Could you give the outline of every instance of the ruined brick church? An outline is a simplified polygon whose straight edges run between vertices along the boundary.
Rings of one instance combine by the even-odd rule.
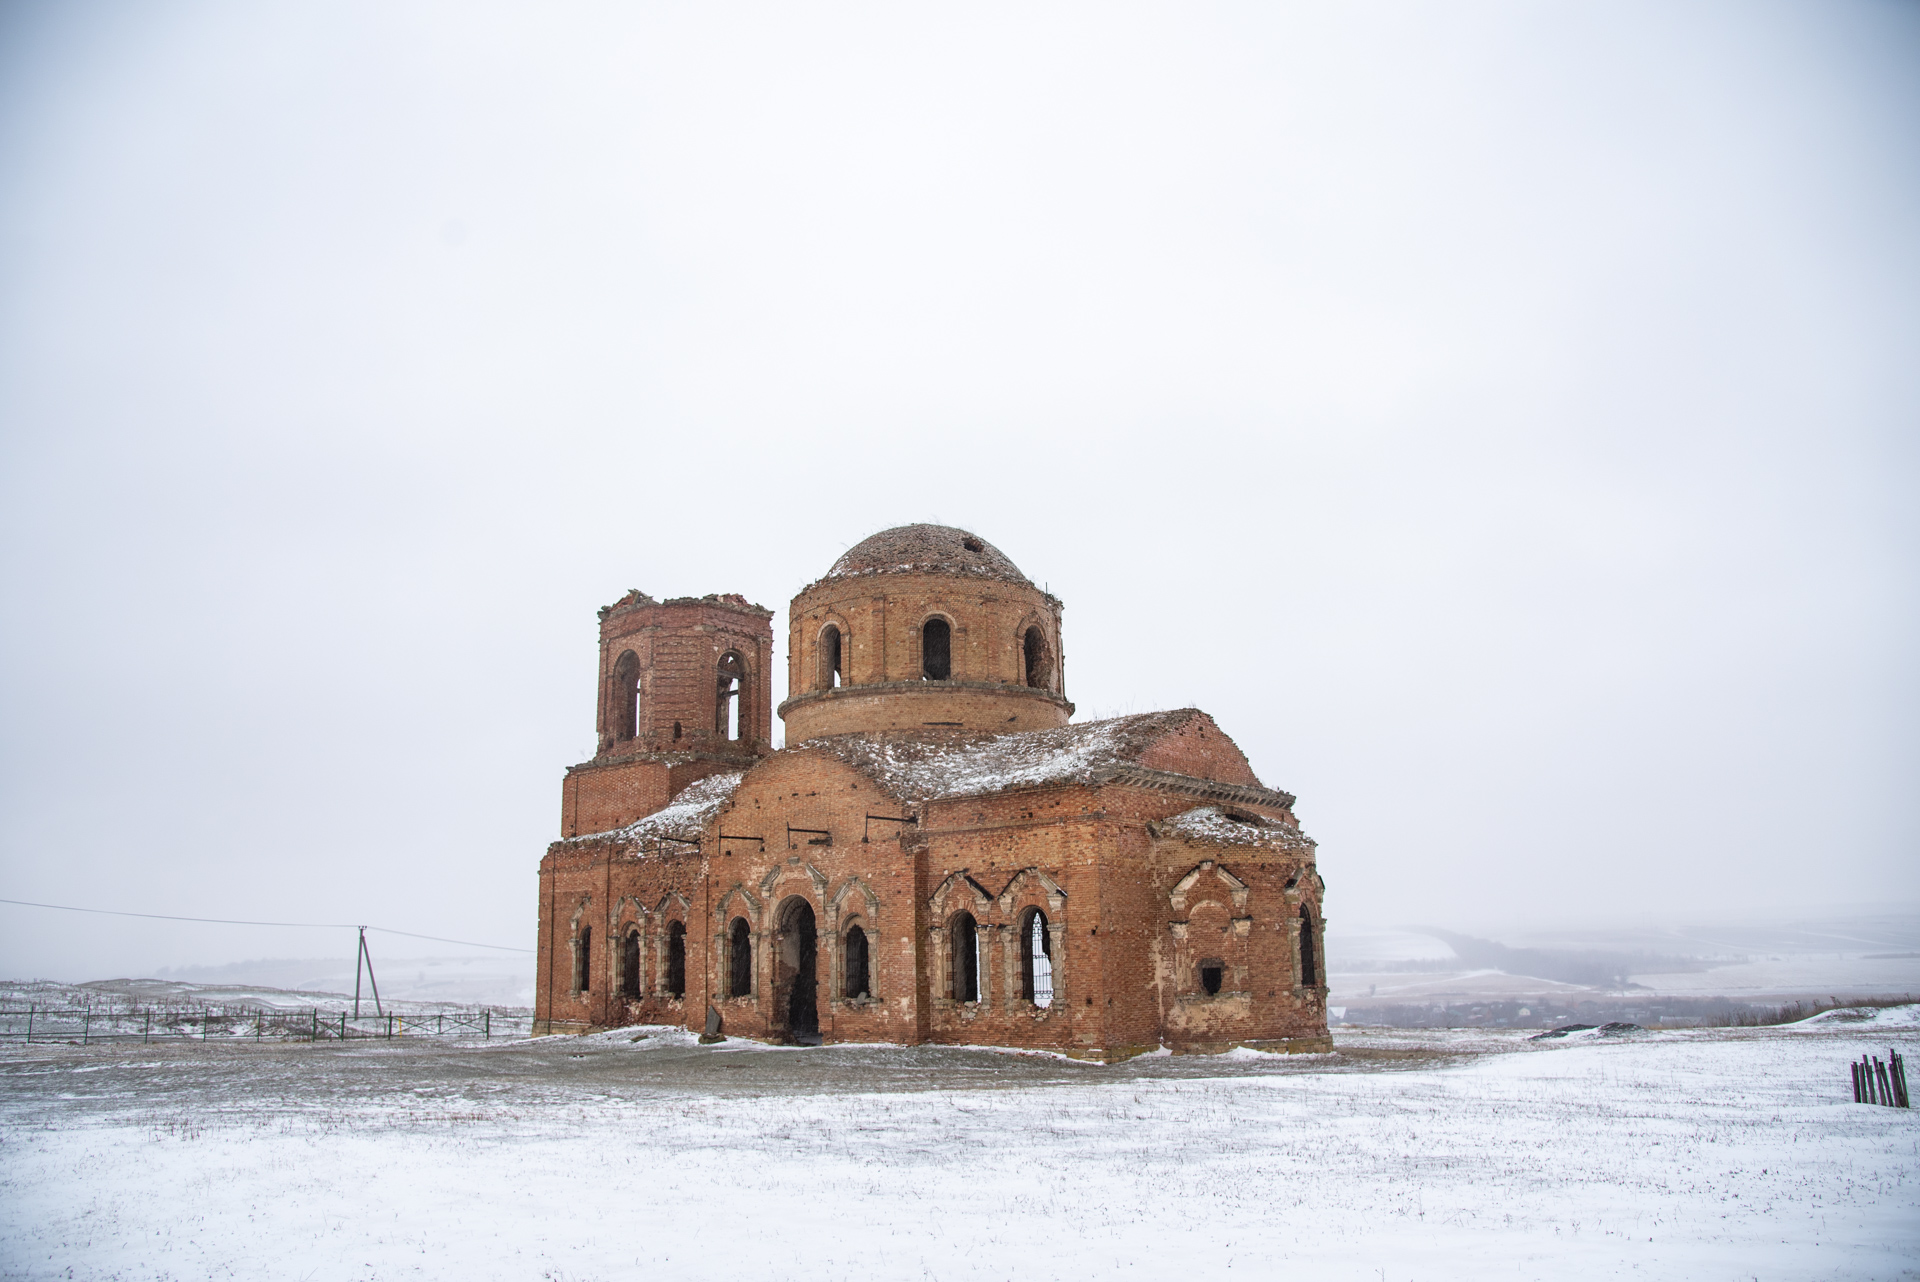
[[[564,776],[562,834],[540,864],[536,1033],[653,1023],[774,1041],[982,1044],[1048,1049],[1109,1062],[1147,1050],[1328,1050],[1322,941],[1323,884],[1287,793],[1264,787],[1237,746],[1207,714],[1191,708],[1075,724],[1065,691],[1061,604],[982,538],[955,528],[920,524],[884,531],[854,546],[789,607],[784,750],[771,747],[772,612],[733,594],[657,601],[635,590],[600,612],[598,752]]]

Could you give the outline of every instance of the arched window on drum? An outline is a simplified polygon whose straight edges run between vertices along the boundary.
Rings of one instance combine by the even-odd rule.
[[[844,682],[843,635],[837,625],[829,624],[822,630],[819,640],[819,662],[818,687],[822,689],[839,688]]]

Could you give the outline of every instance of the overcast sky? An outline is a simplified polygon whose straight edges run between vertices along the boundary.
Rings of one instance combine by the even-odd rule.
[[[1334,926],[1420,921],[1491,933],[1532,923],[1810,913],[1919,901],[1920,7],[1887,3],[928,6],[265,4],[11,5],[0,11],[0,577],[0,897],[188,915],[352,923],[531,946],[538,858],[558,827],[561,770],[594,750],[595,610],[635,586],[659,596],[737,591],[776,610],[782,698],[786,603],[852,543],[885,526],[930,519],[977,530],[1065,600],[1066,683],[1081,718],[1194,704],[1211,712],[1317,836]],[[189,963],[351,951],[338,933],[178,926],[0,907],[0,974],[87,979]]]

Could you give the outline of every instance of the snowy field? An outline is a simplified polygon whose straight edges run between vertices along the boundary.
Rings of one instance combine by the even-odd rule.
[[[18,1046],[0,1052],[0,1271],[6,1278],[145,1279],[1083,1278],[1530,1279],[1600,1278],[1753,1279],[1920,1278],[1920,1113],[1850,1103],[1846,1062],[1862,1053],[1920,1049],[1920,1022],[1912,1007],[1779,1029],[1705,1030],[1531,1043],[1508,1031],[1340,1032],[1334,1056],[1153,1057],[1114,1067],[961,1049],[703,1047],[670,1030],[498,1044]]]

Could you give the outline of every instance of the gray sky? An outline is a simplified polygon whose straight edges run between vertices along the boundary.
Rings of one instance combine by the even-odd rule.
[[[1917,901],[1916,428],[1920,373],[1920,7],[1808,4],[966,6],[17,5],[0,13],[0,646],[0,896],[204,916],[370,922],[468,939],[531,944],[537,859],[557,828],[561,768],[593,751],[594,610],[635,586],[660,596],[738,590],[778,611],[849,544],[887,525],[933,519],[978,530],[1066,600],[1067,685],[1083,716],[1195,704],[1212,712],[1319,838],[1333,921],[1455,925],[1796,913]],[[0,907],[0,974],[75,977],[352,948],[335,934],[169,926]]]

